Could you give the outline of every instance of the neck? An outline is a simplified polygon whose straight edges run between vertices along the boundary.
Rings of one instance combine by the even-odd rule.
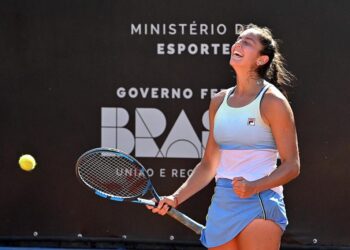
[[[236,85],[235,94],[240,95],[254,95],[261,89],[263,81],[256,75],[252,76],[254,75],[248,73],[246,74],[237,74],[236,79]]]

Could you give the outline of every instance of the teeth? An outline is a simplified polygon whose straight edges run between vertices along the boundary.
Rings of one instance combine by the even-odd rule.
[[[235,55],[241,57],[243,56],[239,53],[239,52],[235,51],[234,54]]]

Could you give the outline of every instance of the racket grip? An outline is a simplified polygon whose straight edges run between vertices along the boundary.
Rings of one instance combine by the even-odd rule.
[[[170,216],[186,226],[192,230],[197,234],[200,235],[202,230],[204,229],[204,226],[190,218],[186,215],[180,212],[174,208],[172,208],[166,213]]]

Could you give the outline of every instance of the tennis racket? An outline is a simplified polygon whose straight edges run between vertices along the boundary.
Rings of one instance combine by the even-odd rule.
[[[83,183],[94,191],[98,196],[115,201],[122,202],[130,202],[144,205],[157,206],[157,202],[147,199],[139,198],[144,196],[149,191],[158,202],[160,198],[151,182],[146,170],[141,163],[131,156],[117,149],[105,148],[96,148],[86,152],[79,157],[76,164],[76,172],[77,176]],[[198,234],[200,234],[204,226],[198,223],[174,208],[170,208],[167,214],[180,222]]]

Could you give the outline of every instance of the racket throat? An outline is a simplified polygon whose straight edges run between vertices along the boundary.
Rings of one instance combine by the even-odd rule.
[[[150,190],[154,198],[159,202],[161,198],[160,197],[154,188],[152,184],[151,190]]]
[[[130,202],[134,203],[147,205],[156,207],[159,204],[151,200],[139,198],[135,199],[137,200],[133,200]]]

